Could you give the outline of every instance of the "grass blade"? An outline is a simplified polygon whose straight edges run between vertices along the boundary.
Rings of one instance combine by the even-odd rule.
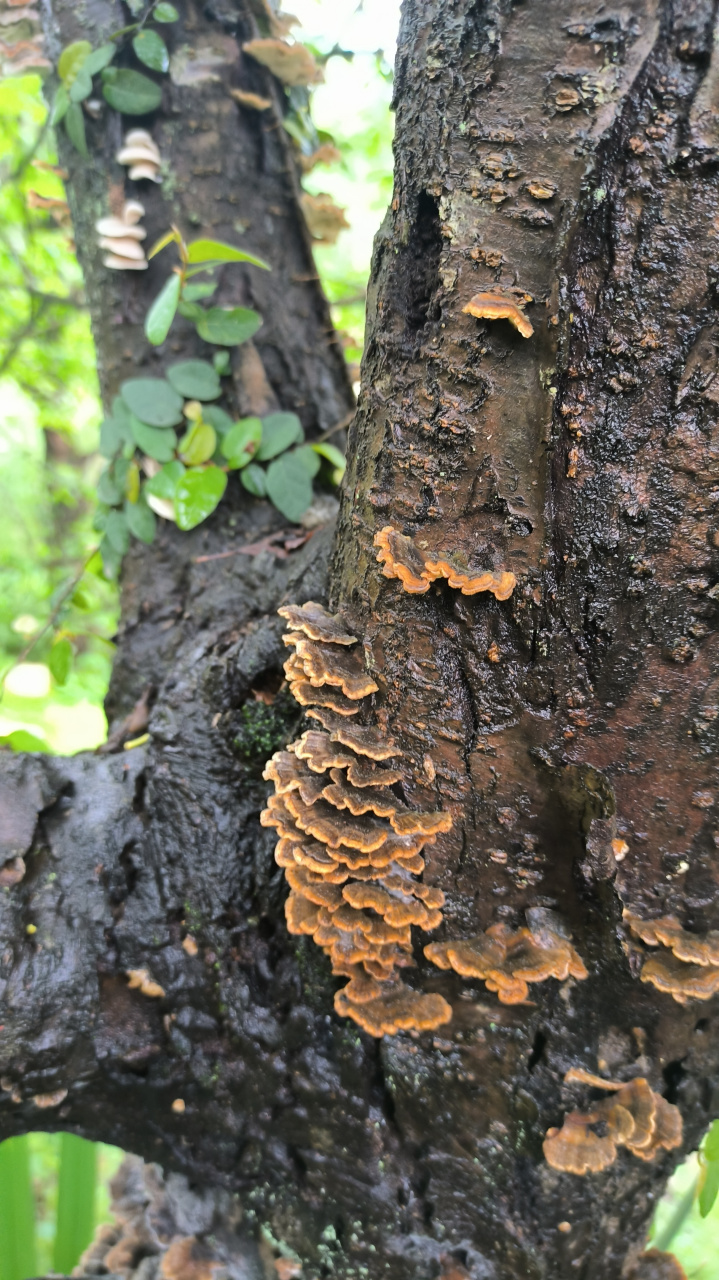
[[[54,1271],[69,1274],[78,1261],[80,1256],[91,1240],[95,1224],[95,1212],[97,1169],[97,1153],[95,1144],[68,1133],[62,1133],[61,1138],[57,1224],[53,1264]]]
[[[35,1249],[35,1220],[34,1201],[30,1177],[28,1144],[25,1135],[7,1140],[0,1145],[0,1280],[26,1280],[37,1273]]]

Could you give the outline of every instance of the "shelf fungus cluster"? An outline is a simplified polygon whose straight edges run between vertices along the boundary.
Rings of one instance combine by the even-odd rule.
[[[143,129],[133,129],[126,133],[122,146],[116,156],[117,163],[128,167],[128,177],[132,180],[149,180],[159,184],[163,181],[160,174],[161,158],[159,150],[150,133]]]
[[[602,1171],[616,1160],[618,1147],[623,1146],[632,1154],[645,1161],[652,1161],[661,1150],[671,1150],[681,1145],[683,1125],[679,1109],[651,1089],[646,1079],[639,1076],[626,1083],[609,1081],[581,1069],[572,1069],[565,1075],[565,1083],[581,1083],[610,1092],[612,1096],[598,1101],[586,1112],[573,1111],[567,1114],[561,1128],[549,1128],[543,1144],[544,1155],[549,1165],[556,1169],[580,1175]]]
[[[632,932],[648,946],[666,948],[646,958],[641,973],[641,980],[651,984],[660,991],[670,995],[681,1005],[691,1000],[708,1000],[719,991],[719,931],[711,931],[703,935],[689,932],[682,927],[676,916],[668,915],[649,920],[642,920],[625,909],[624,918]]]
[[[493,924],[481,935],[462,940],[428,944],[425,948],[425,956],[442,970],[452,969],[463,977],[483,979],[488,990],[497,993],[499,1001],[504,1004],[519,1004],[528,1001],[529,985],[553,978],[563,981],[570,977],[584,980],[588,975],[585,965],[565,934],[562,925],[542,909],[531,909],[527,914],[528,926],[513,930],[503,923]]]
[[[377,559],[383,566],[382,572],[385,577],[399,580],[407,593],[418,594],[426,592],[433,581],[444,577],[452,588],[460,590],[463,595],[472,595],[482,592],[490,592],[499,601],[509,599],[516,585],[516,576],[508,571],[472,573],[454,557],[433,559],[431,555],[423,552],[411,538],[402,534],[392,526],[385,526],[374,536],[374,545],[378,549]]]
[[[473,296],[467,304],[462,308],[463,312],[480,319],[499,320],[506,320],[525,338],[530,338],[534,332],[532,324],[522,309],[523,302],[532,300],[521,292],[517,298],[499,291],[481,292]]]
[[[412,810],[393,789],[401,781],[396,744],[372,723],[356,723],[364,700],[379,688],[365,667],[363,648],[341,619],[312,602],[301,606],[287,605],[278,611],[291,627],[283,639],[293,652],[284,667],[291,691],[314,725],[269,761],[264,776],[276,786],[260,821],[278,832],[275,860],[283,868],[291,891],[285,905],[289,933],[311,936],[331,960],[333,972],[350,980],[335,996],[335,1009],[377,1037],[403,1030],[431,1030],[451,1019],[451,1007],[439,994],[416,991],[401,981],[397,971],[413,965],[411,927],[433,930],[441,923],[444,893],[418,880],[425,868],[422,849],[452,827],[449,813]]]
[[[143,205],[134,200],[127,200],[120,216],[109,215],[98,220],[95,225],[100,248],[107,251],[103,261],[106,268],[128,270],[146,270],[148,265],[142,241],[146,238],[147,232],[139,223],[145,212]]]

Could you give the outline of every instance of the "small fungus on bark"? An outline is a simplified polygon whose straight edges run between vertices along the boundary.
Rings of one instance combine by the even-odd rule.
[[[533,326],[516,301],[500,292],[480,292],[473,296],[467,304],[462,308],[463,312],[480,319],[499,320],[507,320],[524,338],[529,338],[534,334]]]
[[[272,100],[255,93],[243,90],[237,88],[229,89],[230,96],[240,105],[251,110],[262,111],[269,109],[272,105]]]
[[[95,225],[100,248],[109,251],[103,259],[104,265],[111,269],[136,270],[146,270],[148,265],[143,246],[140,242],[146,238],[147,231],[138,224],[145,212],[144,207],[137,201],[130,200],[125,202],[121,217],[109,216],[99,219]]]
[[[300,203],[310,232],[314,240],[326,244],[334,244],[343,229],[347,229],[350,225],[345,216],[345,210],[336,204],[328,193],[311,194],[304,191],[300,198]]]
[[[645,1078],[637,1077],[627,1082],[610,1081],[579,1068],[571,1068],[565,1076],[565,1083],[583,1083],[612,1093],[613,1097],[600,1100],[586,1113],[575,1111],[568,1113],[561,1128],[549,1128],[543,1146],[545,1158],[553,1168],[581,1175],[591,1172],[599,1172],[614,1162],[619,1146],[625,1146],[630,1153],[645,1161],[652,1161],[661,1150],[673,1150],[681,1144],[683,1127],[679,1109],[652,1090]],[[594,1131],[595,1124],[603,1127],[601,1136]]]
[[[672,996],[677,1003],[685,1004],[690,1000],[708,1000],[719,990],[719,931],[714,930],[702,935],[685,930],[676,916],[668,915],[643,921],[625,908],[624,917],[632,932],[648,946],[663,946],[670,952],[657,952],[646,959],[641,972],[641,981],[651,983],[659,990]]]
[[[316,62],[309,50],[301,43],[289,44],[283,40],[268,37],[254,39],[244,43],[242,47],[244,52],[261,64],[286,85],[295,86],[304,86],[323,82],[324,76],[321,68]]]
[[[427,591],[431,583],[442,577],[447,579],[450,587],[460,590],[463,595],[472,595],[482,592],[491,592],[499,602],[508,599],[516,585],[516,576],[508,571],[472,573],[465,567],[450,559],[442,558],[435,560],[419,549],[414,541],[391,526],[385,526],[374,536],[374,545],[378,548],[377,559],[383,566],[382,572],[385,577],[399,580],[407,593],[420,594]]]
[[[399,755],[396,744],[376,724],[348,722],[346,714],[324,704],[327,689],[356,709],[379,688],[365,669],[362,645],[340,617],[311,602],[302,606],[286,605],[279,611],[293,628],[283,639],[294,650],[284,667],[293,695],[322,726],[322,731],[311,728],[268,762],[264,775],[276,788],[260,818],[263,825],[277,829],[276,862],[283,868],[290,891],[285,908],[288,932],[312,937],[330,958],[333,972],[350,980],[335,997],[335,1009],[375,1036],[435,1028],[451,1018],[451,1006],[439,994],[418,992],[400,981],[397,970],[413,966],[411,928],[436,929],[442,921],[443,892],[416,879],[426,867],[420,851],[452,826],[449,813],[414,811],[391,789],[402,780],[402,770],[382,763]]]
[[[160,174],[161,158],[159,150],[150,133],[142,129],[133,129],[125,135],[122,146],[115,157],[119,164],[128,166],[128,176],[132,181],[145,179],[158,183],[163,182]]]
[[[529,984],[541,982],[553,977],[563,981],[570,977],[581,980],[588,976],[586,967],[567,937],[547,925],[521,928],[513,932],[506,924],[498,923],[486,930],[484,934],[469,939],[430,944],[425,947],[425,956],[440,969],[452,969],[463,977],[483,979],[489,991],[496,992],[502,1004],[524,1003],[529,997]]]

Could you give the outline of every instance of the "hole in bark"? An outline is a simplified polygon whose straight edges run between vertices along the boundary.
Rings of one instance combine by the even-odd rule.
[[[547,1042],[547,1036],[540,1028],[535,1035],[532,1049],[528,1061],[528,1067],[529,1073],[533,1071],[543,1058]]]
[[[419,195],[416,218],[410,236],[409,245],[402,256],[404,260],[400,269],[400,276],[404,284],[404,311],[407,327],[414,332],[423,328],[428,318],[431,299],[438,285],[438,272],[442,241],[437,200],[424,190]]]
[[[664,1095],[667,1101],[673,1104],[677,1102],[679,1086],[686,1073],[682,1064],[684,1060],[674,1060],[665,1066],[662,1073],[667,1087]]]
[[[709,1018],[700,1018],[695,1025],[695,1031],[700,1032],[704,1032],[709,1028],[710,1022]]]

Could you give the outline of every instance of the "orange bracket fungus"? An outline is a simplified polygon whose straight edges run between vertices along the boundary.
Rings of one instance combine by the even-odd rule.
[[[563,932],[561,924],[552,919],[550,925],[545,922],[545,914],[536,909],[528,913],[529,926],[513,931],[503,923],[492,925],[481,935],[463,940],[429,944],[425,949],[425,956],[440,969],[452,969],[463,977],[483,979],[488,990],[497,993],[500,1003],[517,1004],[526,1002],[529,995],[529,984],[541,982],[551,977],[562,981],[568,978],[585,979],[588,975],[582,960]]]
[[[400,580],[405,591],[418,595],[427,591],[432,582],[440,578],[446,578],[451,588],[460,590],[463,595],[472,595],[482,592],[490,592],[500,601],[509,599],[516,584],[516,576],[508,571],[493,572],[487,571],[473,575],[465,568],[452,560],[444,558],[434,560],[419,549],[412,539],[402,534],[391,526],[386,526],[374,536],[374,544],[378,549],[377,559],[383,566],[383,575],[388,578]]]
[[[507,320],[525,338],[531,337],[534,331],[533,327],[518,302],[499,292],[480,292],[472,297],[468,303],[462,308],[463,312],[480,319],[499,320]]]
[[[616,1161],[618,1146],[624,1146],[632,1154],[645,1161],[652,1161],[660,1151],[673,1149],[681,1145],[683,1125],[679,1109],[651,1089],[646,1079],[637,1077],[625,1083],[606,1080],[576,1067],[565,1074],[565,1083],[582,1083],[610,1092],[613,1096],[598,1101],[585,1113],[573,1111],[566,1115],[562,1127],[548,1129],[543,1145],[545,1160],[555,1169],[580,1175],[601,1171]],[[595,1132],[594,1126],[600,1126],[601,1133]]]
[[[677,917],[670,915],[643,921],[625,908],[624,918],[632,932],[648,946],[657,947],[662,946],[669,951],[655,953],[645,960],[641,973],[641,980],[655,986],[658,990],[671,995],[676,1002],[684,1005],[690,1000],[707,1000],[719,991],[719,931],[711,931],[704,935],[691,933],[682,927]]]
[[[411,926],[432,930],[441,923],[444,894],[416,879],[424,870],[423,848],[452,827],[449,813],[412,810],[392,789],[403,777],[392,762],[400,756],[396,744],[375,725],[349,720],[378,686],[364,666],[363,650],[340,616],[331,614],[312,601],[302,606],[286,605],[278,611],[292,629],[282,638],[293,651],[284,666],[290,689],[311,720],[320,722],[270,759],[263,774],[276,788],[260,818],[263,825],[277,829],[276,863],[283,868],[290,891],[285,908],[289,933],[311,936],[330,958],[333,972],[350,980],[335,996],[335,1009],[377,1038],[404,1030],[432,1030],[451,1019],[451,1007],[440,994],[419,992],[400,981],[398,970],[413,966]]]

